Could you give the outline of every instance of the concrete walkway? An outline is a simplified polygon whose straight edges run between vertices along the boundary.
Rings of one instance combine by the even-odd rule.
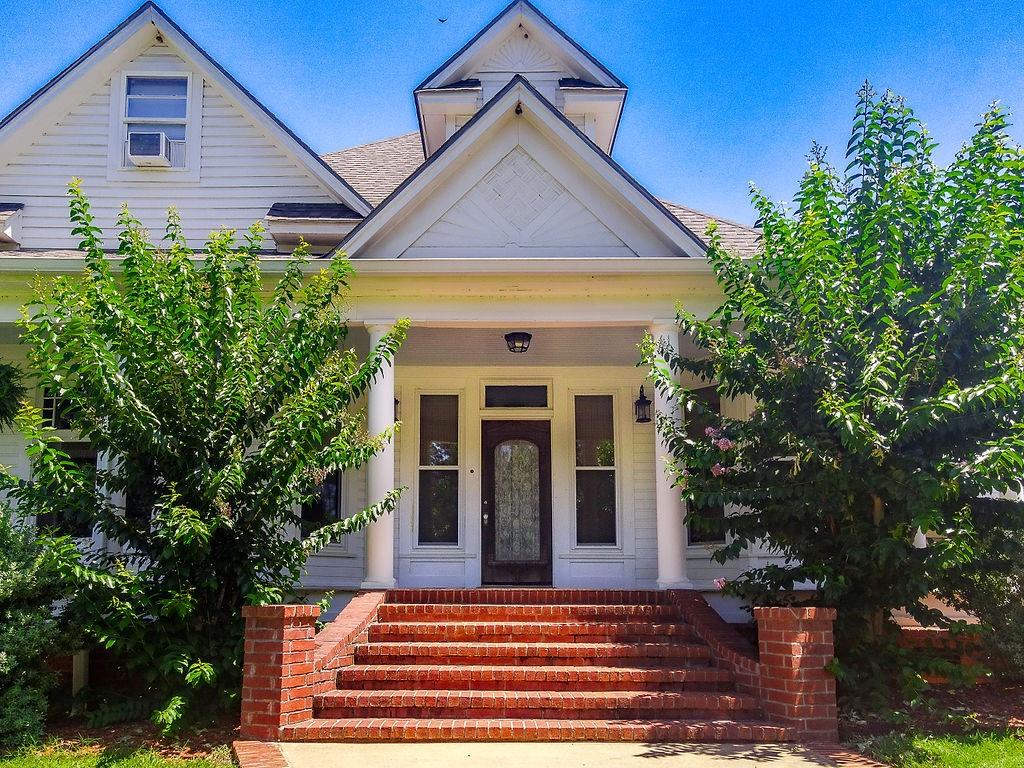
[[[370,744],[283,743],[279,746],[290,768],[486,768],[638,768],[753,768],[758,765],[773,768],[828,768],[872,764],[836,759],[788,745],[670,744],[587,743],[392,743]]]

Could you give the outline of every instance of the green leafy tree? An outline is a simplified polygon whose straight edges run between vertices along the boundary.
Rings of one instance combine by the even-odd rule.
[[[724,520],[695,516],[696,525],[726,531],[730,539],[715,555],[723,562],[764,539],[784,558],[779,563],[747,571],[728,588],[759,605],[788,599],[799,585],[817,585],[816,603],[839,607],[837,634],[841,671],[863,683],[892,681],[877,671],[894,661],[892,609],[905,608],[925,624],[941,620],[920,604],[944,570],[971,562],[979,530],[1021,528],[1021,503],[995,495],[1015,489],[1024,472],[1024,154],[1008,137],[1006,115],[994,106],[947,168],[933,161],[935,145],[903,100],[889,93],[879,97],[867,86],[861,91],[843,172],[829,165],[820,147],[813,150],[792,211],[753,191],[762,230],[761,252],[751,260],[727,252],[712,227],[708,256],[725,300],[706,320],[681,311],[680,326],[700,352],[685,358],[647,342],[643,351],[660,387],[671,392],[686,413],[711,425],[693,440],[671,419],[658,423],[671,445],[678,486],[695,509],[736,505]],[[748,397],[757,405],[749,419],[724,418],[706,410],[687,388],[672,384],[672,374],[688,374],[716,386],[722,397]],[[918,530],[940,534],[926,549],[913,546]]]
[[[261,231],[255,224],[238,245],[233,231],[214,232],[199,259],[187,248],[176,213],[170,211],[163,249],[156,248],[126,208],[119,217],[119,269],[104,248],[77,179],[70,187],[71,219],[85,257],[84,273],[42,284],[21,325],[33,374],[65,403],[74,427],[101,456],[94,472],[72,461],[34,407],[26,404],[17,420],[28,442],[33,482],[6,476],[5,484],[23,512],[58,517],[69,512],[91,523],[108,544],[91,552],[70,575],[77,583],[79,609],[93,635],[134,667],[156,697],[155,722],[169,728],[203,705],[237,697],[242,651],[241,606],[288,600],[310,554],[395,508],[398,490],[365,511],[299,538],[287,532],[300,524],[296,511],[311,500],[330,471],[361,466],[393,435],[368,435],[356,403],[403,341],[406,324],[400,321],[363,360],[345,345],[347,326],[341,310],[352,269],[345,257],[324,261],[322,269],[307,277],[306,247],[296,250],[276,285],[266,291],[260,269]]]
[[[33,528],[13,521],[10,508],[0,505],[0,745],[16,748],[41,739],[43,723],[47,710],[47,694],[55,679],[46,667],[47,657],[71,648],[67,626],[54,611],[55,603],[63,596],[64,583],[61,573],[78,555],[69,539],[54,539],[38,536]]]

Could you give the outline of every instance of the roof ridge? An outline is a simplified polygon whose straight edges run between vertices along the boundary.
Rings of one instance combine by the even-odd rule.
[[[725,223],[745,229],[759,234],[761,230],[755,226],[746,224],[695,208],[663,198],[658,197],[658,201],[665,205],[670,205],[719,222]]]
[[[414,130],[409,132],[364,143],[347,147],[322,154],[322,158],[353,150],[365,148],[409,137],[414,135],[419,136],[419,130]]]

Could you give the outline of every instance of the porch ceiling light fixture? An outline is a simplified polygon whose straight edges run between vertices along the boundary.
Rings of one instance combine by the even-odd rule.
[[[651,422],[651,401],[645,396],[644,387],[641,385],[638,398],[634,403],[636,419],[636,423],[647,423]]]
[[[516,354],[520,354],[525,353],[529,349],[532,338],[532,333],[521,332],[510,332],[505,334],[504,337],[509,351]]]

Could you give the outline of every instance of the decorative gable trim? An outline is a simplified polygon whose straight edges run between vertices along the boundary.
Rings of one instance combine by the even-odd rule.
[[[57,120],[74,105],[73,85],[82,85],[84,90],[99,87],[111,74],[112,62],[127,61],[152,42],[152,33],[147,30],[151,24],[183,58],[197,66],[205,78],[218,87],[243,108],[252,119],[277,140],[290,156],[342,202],[362,215],[368,214],[372,207],[358,193],[289,128],[197,44],[153,2],[147,2],[74,62],[55,76],[0,121],[0,157],[14,157],[51,123]]]
[[[706,250],[704,243],[678,220],[652,195],[620,166],[574,126],[521,75],[516,75],[459,131],[451,137],[422,165],[390,194],[382,203],[349,234],[339,247],[353,256],[360,257],[360,250],[411,207],[438,176],[472,146],[485,131],[511,110],[527,109],[566,145],[567,149],[600,175],[621,197],[626,204],[637,212],[638,217],[653,227],[682,256],[703,257]]]

